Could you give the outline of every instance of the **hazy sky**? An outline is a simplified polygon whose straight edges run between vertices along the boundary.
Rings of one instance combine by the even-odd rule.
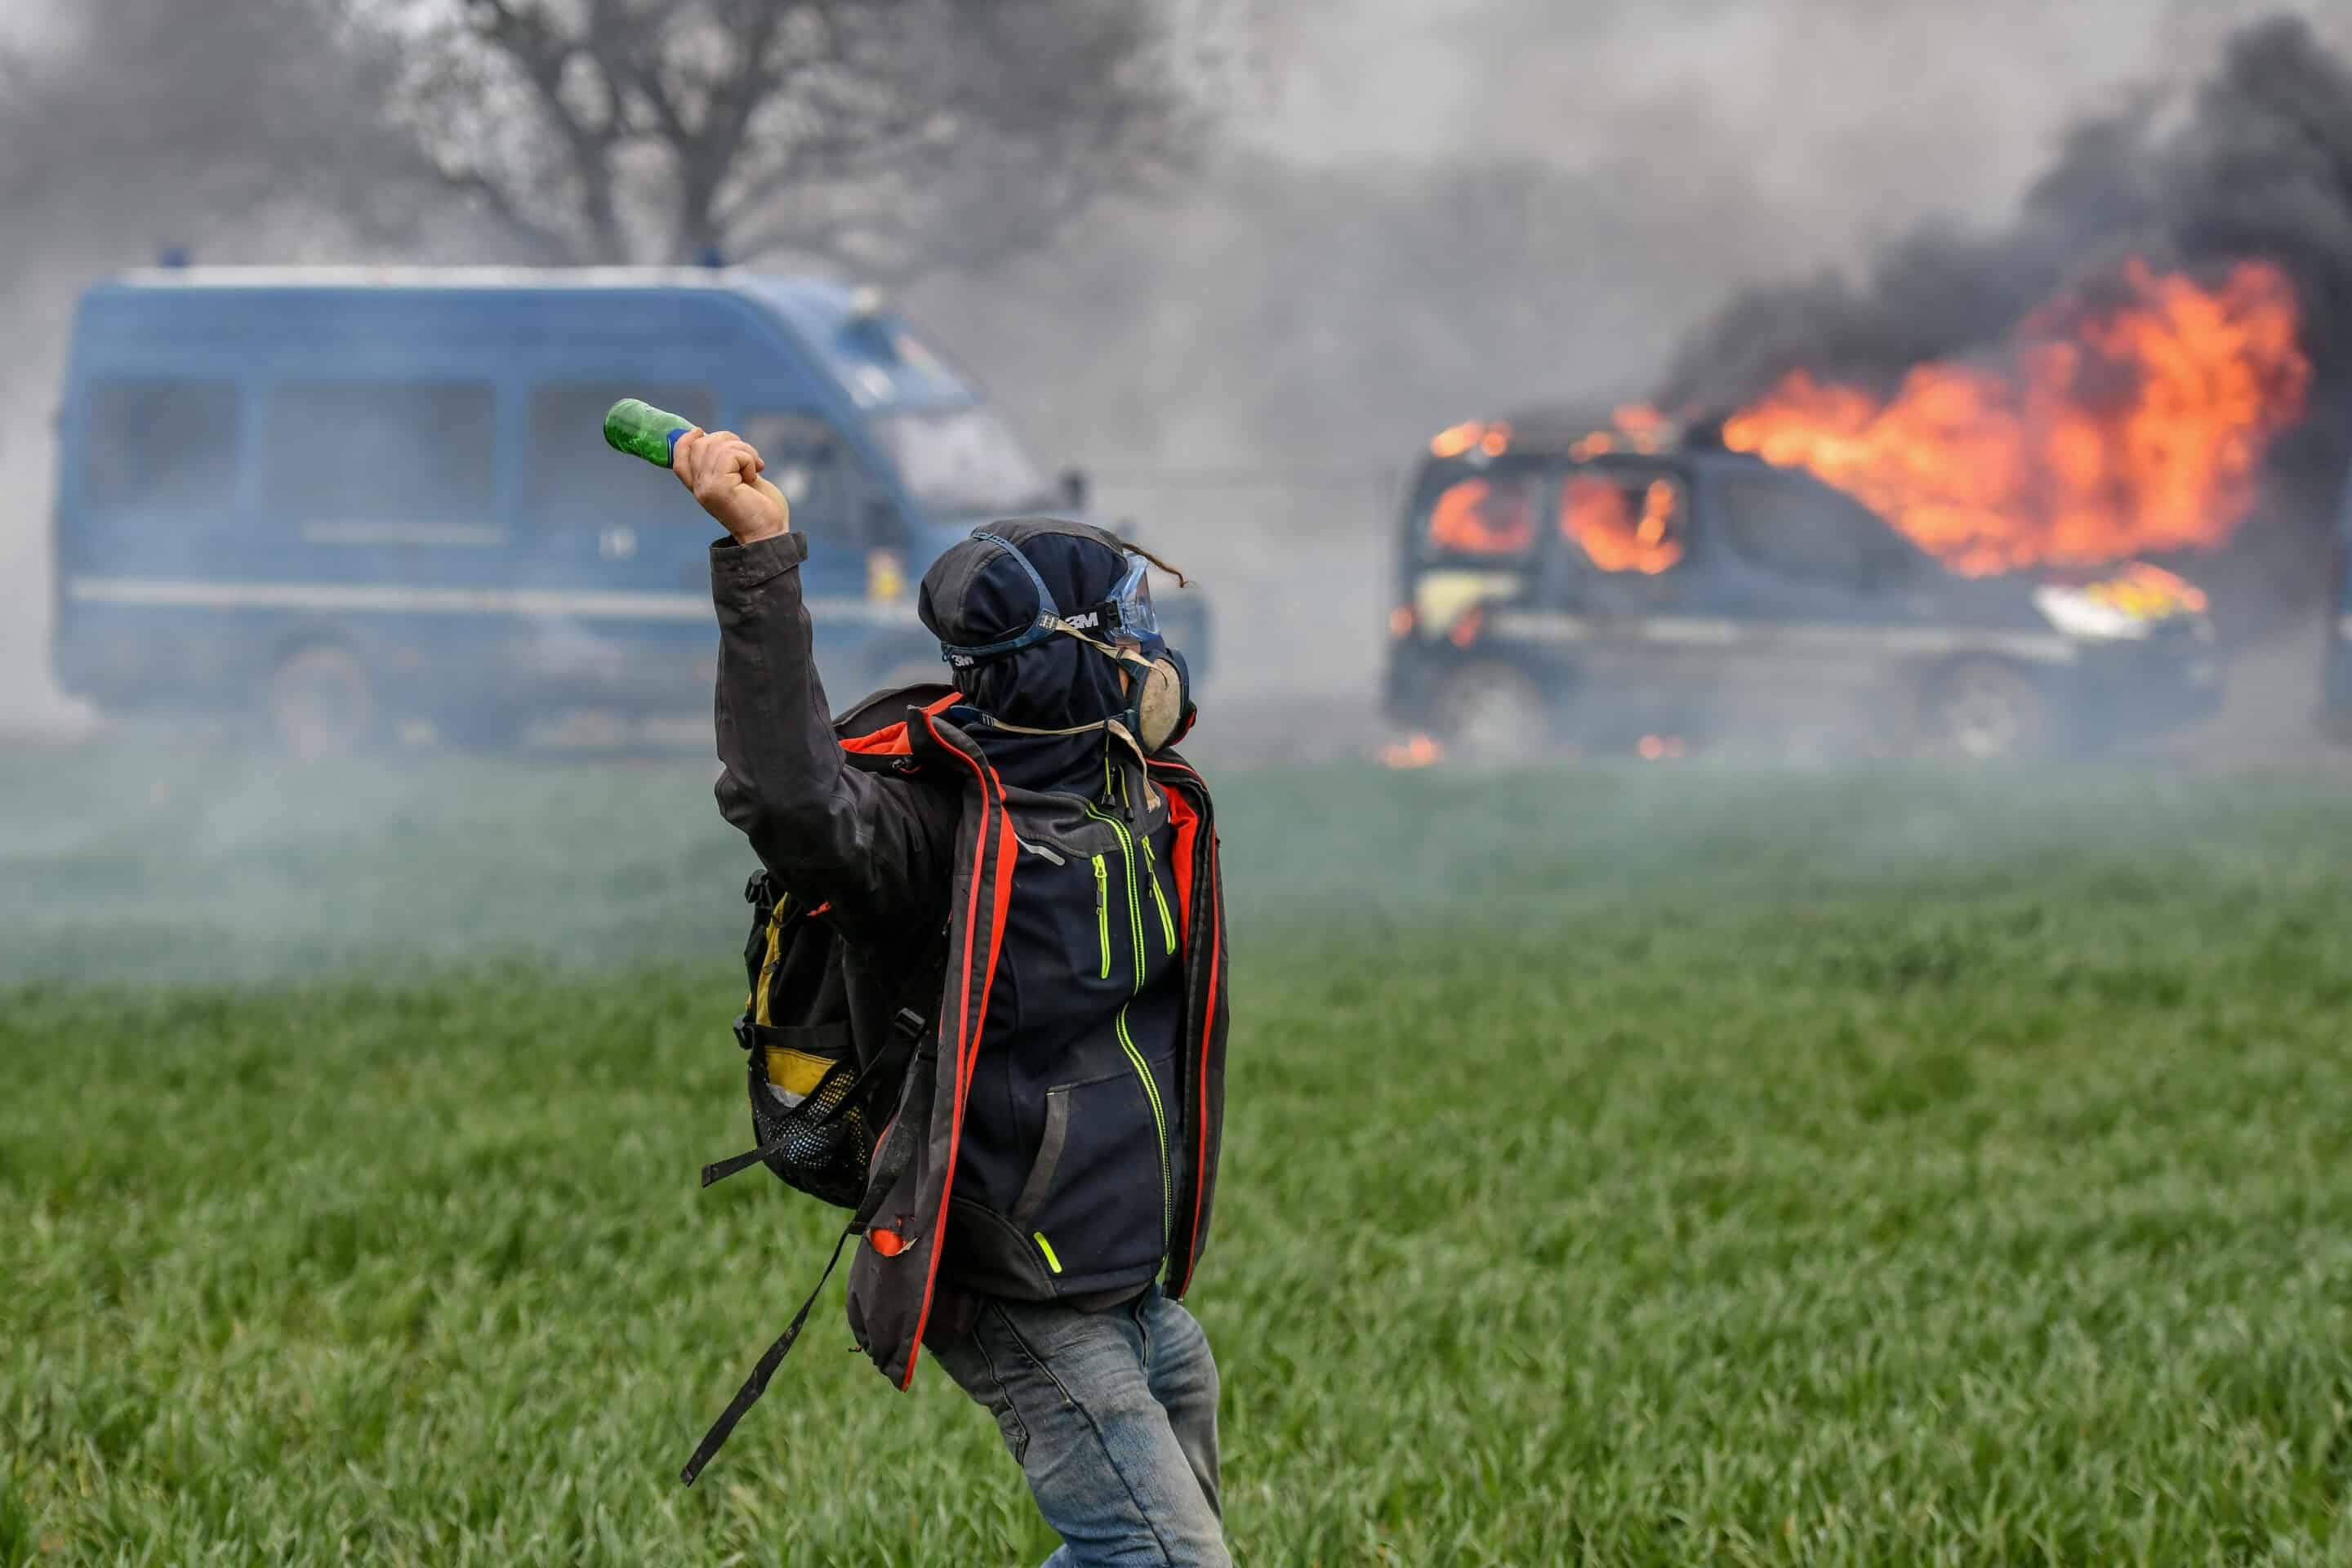
[[[2331,38],[2352,46],[2351,0],[1262,0],[1271,100],[1254,121],[1253,137],[1298,159],[1411,158],[1475,148],[1508,148],[1572,166],[1641,160],[1645,141],[1739,160],[1773,206],[1817,221],[1825,256],[1850,255],[1859,241],[1901,231],[1929,211],[1989,221],[2000,216],[2045,159],[2055,132],[2073,116],[2138,82],[2187,80],[2210,68],[2221,36],[2252,17],[2294,9],[2313,17]]]

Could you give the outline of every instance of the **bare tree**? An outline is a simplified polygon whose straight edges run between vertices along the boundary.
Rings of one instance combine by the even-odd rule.
[[[340,26],[312,0],[249,0],[197,7],[174,0],[54,0],[38,44],[0,59],[0,246],[13,261],[43,255],[101,265],[149,259],[157,243],[232,237],[268,213],[336,209],[378,225],[415,215],[388,192],[423,173],[404,135],[382,113],[391,78],[383,55]]]
[[[437,174],[545,258],[579,261],[802,258],[827,261],[870,276],[902,277],[930,264],[974,268],[1044,243],[1095,197],[1185,168],[1199,150],[1217,101],[1222,33],[1202,0],[341,0],[357,23],[404,41],[411,65],[394,90],[399,110]]]
[[[469,226],[391,106],[405,64],[394,38],[354,25],[331,0],[20,0],[27,25],[0,57],[0,289],[18,281],[26,268],[50,266],[79,275],[150,260],[167,247],[214,258],[322,258],[420,250],[423,225]],[[457,245],[478,249],[487,238],[474,224]]]

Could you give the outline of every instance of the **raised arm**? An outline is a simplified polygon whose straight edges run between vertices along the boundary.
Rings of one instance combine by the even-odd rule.
[[[681,437],[672,458],[680,479],[730,536],[710,547],[711,583],[720,633],[715,705],[718,751],[724,768],[715,791],[723,815],[748,837],[762,862],[794,895],[811,902],[830,901],[844,926],[882,934],[932,918],[945,898],[951,819],[906,785],[873,777],[845,765],[812,655],[812,626],[802,598],[799,566],[808,552],[805,537],[791,533],[785,498],[762,478],[757,451],[728,431]]]

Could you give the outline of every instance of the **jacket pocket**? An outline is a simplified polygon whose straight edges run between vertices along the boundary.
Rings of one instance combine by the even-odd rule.
[[[1088,1291],[1156,1268],[1163,1250],[1170,1187],[1152,1072],[1133,1058],[1120,1071],[1047,1090],[1044,1127],[1035,1160],[1006,1221],[1033,1256],[1051,1295]]]

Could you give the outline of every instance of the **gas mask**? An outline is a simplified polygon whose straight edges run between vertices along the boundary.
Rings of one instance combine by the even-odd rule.
[[[941,643],[942,658],[958,670],[1011,655],[1055,635],[1072,637],[1116,662],[1126,675],[1127,710],[1114,718],[1063,731],[1035,731],[993,721],[1000,728],[1017,732],[1070,734],[1101,727],[1123,737],[1146,755],[1160,752],[1189,731],[1196,710],[1189,689],[1189,672],[1181,653],[1168,647],[1159,629],[1150,597],[1148,561],[1130,552],[1126,571],[1106,599],[1064,616],[1036,568],[1011,542],[983,530],[971,537],[1003,549],[1031,580],[1040,606],[1033,623],[1013,637],[980,647]]]

